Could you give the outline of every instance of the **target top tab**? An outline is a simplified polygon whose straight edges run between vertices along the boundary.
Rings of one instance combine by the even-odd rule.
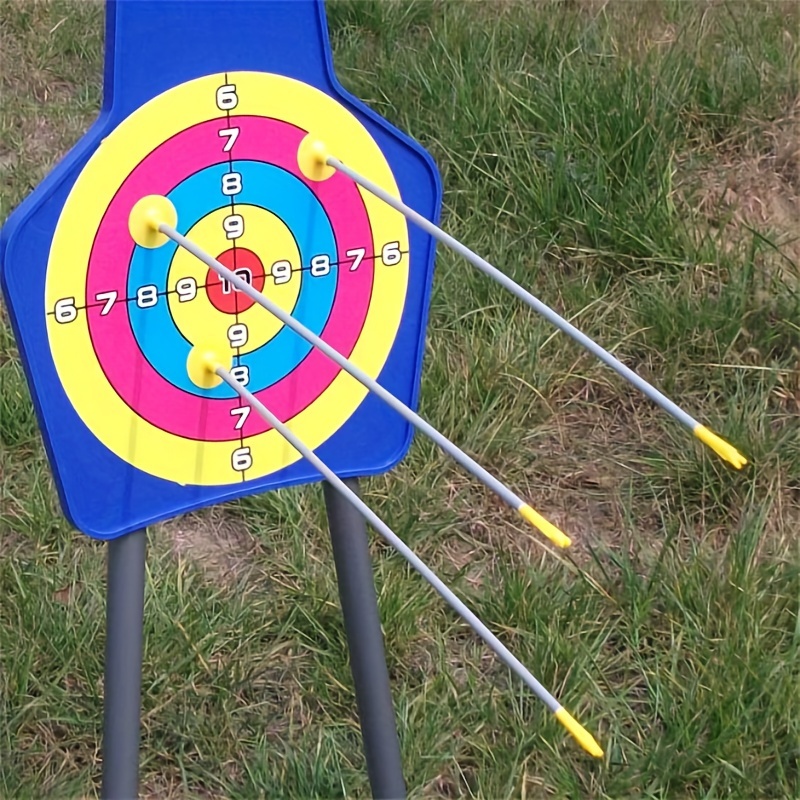
[[[437,172],[426,151],[341,89],[332,71],[323,5],[313,0],[119,0],[108,5],[105,102],[98,122],[11,217],[0,235],[0,278],[64,509],[75,526],[96,538],[112,538],[186,511],[252,493],[320,479],[270,425],[248,411],[229,385],[195,379],[192,353],[219,351],[232,375],[344,478],[387,471],[403,457],[412,439],[409,425],[330,360],[230,283],[141,221],[141,208],[171,208],[169,224],[410,406],[416,405],[434,257],[433,241],[385,204],[341,174],[310,175],[303,168],[304,143],[320,138],[333,154],[434,219],[442,196]]]
[[[181,83],[204,75],[229,71],[254,71],[278,73],[318,87],[330,93],[336,93],[323,0],[139,0],[110,0],[107,6],[106,43],[113,53],[106,63],[105,79],[106,106],[126,116],[153,96]]]

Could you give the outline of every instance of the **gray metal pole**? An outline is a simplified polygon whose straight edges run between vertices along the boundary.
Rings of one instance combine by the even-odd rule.
[[[373,575],[365,520],[358,510],[329,483],[324,481],[323,487],[343,615],[347,638],[368,774],[373,796],[376,800],[399,800],[406,797],[400,750]],[[348,479],[343,482],[354,492],[359,493],[358,479]]]
[[[140,717],[146,539],[146,532],[141,530],[108,542],[107,571],[107,592],[102,781],[101,797],[105,800],[135,800],[138,796]]]

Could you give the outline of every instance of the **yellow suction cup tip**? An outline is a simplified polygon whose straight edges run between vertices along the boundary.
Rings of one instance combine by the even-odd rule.
[[[555,714],[556,719],[561,723],[587,753],[597,758],[603,758],[604,752],[593,736],[576,720],[567,712],[565,708],[561,707]]]
[[[520,515],[530,524],[543,534],[555,545],[561,548],[565,548],[570,546],[571,542],[570,538],[564,534],[561,530],[547,520],[527,504],[523,504],[518,510]]]
[[[297,159],[299,168],[304,175],[311,180],[322,181],[331,177],[337,171],[326,163],[329,153],[325,144],[311,134],[307,134],[299,144]]]
[[[206,389],[214,388],[222,383],[222,378],[216,374],[216,368],[221,367],[231,369],[233,354],[228,346],[221,348],[206,344],[198,344],[191,348],[187,361],[187,370],[189,377],[194,384],[201,388]]]
[[[694,430],[694,435],[701,441],[708,446],[721,457],[737,469],[740,469],[749,462],[738,450],[709,429],[702,425],[698,425]]]
[[[159,247],[168,241],[168,237],[158,231],[158,227],[162,222],[174,228],[177,223],[177,213],[173,204],[165,197],[157,195],[149,195],[140,199],[131,210],[128,223],[129,231],[136,244],[150,249]]]

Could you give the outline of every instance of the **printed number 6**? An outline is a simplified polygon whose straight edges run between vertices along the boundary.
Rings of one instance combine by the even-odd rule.
[[[236,107],[238,103],[238,97],[236,93],[236,86],[232,84],[226,84],[218,88],[216,94],[216,101],[217,105],[220,110],[230,110]]]
[[[399,242],[394,240],[393,242],[389,242],[384,245],[381,252],[381,259],[386,266],[393,266],[399,263],[402,258],[402,254],[399,248]]]
[[[69,297],[57,301],[55,305],[54,312],[56,321],[60,323],[68,323],[74,321],[77,317],[77,310],[75,306],[75,297]]]
[[[240,472],[251,468],[253,463],[250,447],[241,447],[233,452],[231,458],[231,464],[233,469]]]

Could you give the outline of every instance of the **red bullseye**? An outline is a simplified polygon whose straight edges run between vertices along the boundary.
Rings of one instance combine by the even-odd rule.
[[[223,279],[214,271],[210,269],[207,274],[206,281],[206,290],[209,300],[213,306],[224,313],[233,314],[240,313],[250,308],[255,303],[252,299]],[[219,255],[217,260],[240,277],[249,283],[260,292],[264,290],[265,274],[263,265],[259,257],[253,252],[244,248],[232,248]]]

